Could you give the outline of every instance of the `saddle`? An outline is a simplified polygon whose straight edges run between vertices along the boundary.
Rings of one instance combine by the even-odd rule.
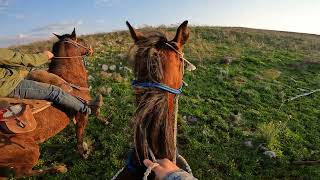
[[[44,110],[45,109],[51,106],[51,103],[47,101],[43,100],[24,99],[12,98],[0,98],[0,129],[3,133],[12,134],[18,134],[25,133],[33,131],[37,127],[37,123],[33,115]]]

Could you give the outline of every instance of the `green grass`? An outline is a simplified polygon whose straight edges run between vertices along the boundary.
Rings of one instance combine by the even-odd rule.
[[[320,88],[320,37],[315,35],[236,28],[212,27],[191,27],[191,37],[185,48],[186,58],[195,64],[198,69],[191,73],[186,73],[184,79],[190,85],[184,89],[184,96],[180,97],[178,145],[180,152],[189,162],[196,176],[200,179],[320,179],[320,166],[296,166],[290,163],[295,160],[320,160],[320,127],[319,123],[320,111],[320,92],[282,104],[284,100],[307,91]],[[94,80],[90,82],[93,89],[93,95],[101,86],[112,87],[111,93],[104,96],[106,104],[103,108],[103,114],[111,123],[106,126],[91,117],[86,131],[86,139],[95,148],[88,160],[83,160],[77,153],[75,149],[74,126],[70,126],[53,138],[41,145],[41,159],[37,168],[48,167],[58,163],[65,163],[69,170],[66,174],[43,175],[29,179],[94,179],[109,179],[125,164],[126,156],[132,146],[132,131],[130,119],[134,111],[133,91],[130,86],[132,74],[123,70],[117,71],[123,78],[101,77],[101,64],[130,66],[126,59],[126,54],[132,42],[127,32],[114,32],[114,33],[90,35],[83,37],[95,47],[95,55],[89,58],[89,64],[88,69]],[[50,47],[52,41],[36,43],[17,48],[27,52],[40,50],[44,47]],[[275,159],[268,159],[258,147],[261,143],[278,155]],[[194,116],[198,118],[198,122],[189,125],[182,116]],[[156,30],[167,31],[169,36],[173,37],[176,28],[167,28],[161,27]],[[219,63],[223,57],[231,57],[233,61],[229,66]],[[235,123],[229,119],[232,114],[240,114],[240,119]],[[244,142],[248,140],[252,141],[253,147],[245,147]]]

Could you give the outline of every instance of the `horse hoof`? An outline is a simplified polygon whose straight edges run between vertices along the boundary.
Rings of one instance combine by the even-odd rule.
[[[82,156],[85,160],[89,158],[89,154],[87,153],[85,154],[82,155]]]
[[[109,125],[109,121],[105,118],[101,116],[97,116],[97,118],[101,123],[105,125]]]
[[[85,142],[84,141],[82,145],[83,149],[84,153],[85,152],[89,151],[89,147],[87,143]]]
[[[85,142],[83,142],[82,147],[83,148],[82,151],[83,149],[82,153],[83,151],[82,155],[84,159],[87,159],[88,158],[91,151],[91,149],[89,145]]]
[[[67,171],[67,167],[64,165],[59,165],[53,168],[55,169],[57,173],[66,173]]]

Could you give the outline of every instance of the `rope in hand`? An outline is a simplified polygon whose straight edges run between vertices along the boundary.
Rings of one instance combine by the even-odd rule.
[[[147,168],[146,172],[144,174],[143,180],[147,180],[148,176],[151,174],[152,170],[158,166],[160,165],[158,164],[156,159],[151,149],[148,147],[149,155],[150,155],[153,162],[153,164]]]
[[[179,95],[176,95],[175,100],[175,109],[174,126],[174,147],[176,148],[177,140],[176,142],[177,134],[177,125],[178,109],[179,99]],[[155,157],[149,146],[148,149],[148,150],[153,162],[153,164],[147,168],[146,172],[144,174],[143,180],[147,180],[147,178],[150,174],[152,170],[158,166],[159,166]],[[177,150],[175,149],[175,153],[173,159],[173,163],[176,164],[176,158],[177,158],[176,154]],[[187,166],[188,171],[191,172],[191,168]],[[184,157],[183,160],[185,160]],[[188,165],[187,162],[186,164]]]

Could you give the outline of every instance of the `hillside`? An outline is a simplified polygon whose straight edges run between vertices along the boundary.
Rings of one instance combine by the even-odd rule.
[[[292,179],[300,178],[307,179],[320,179],[320,165],[308,166],[301,166],[293,165],[291,161],[300,160],[320,160],[320,126],[319,122],[320,112],[320,92],[298,98],[288,102],[287,99],[320,88],[320,36],[304,34],[260,30],[241,28],[211,27],[191,27],[191,38],[187,43],[184,50],[187,59],[197,66],[197,71],[185,73],[185,81],[190,85],[185,88],[179,104],[178,139],[179,151],[189,162],[196,177],[203,179]],[[88,58],[88,69],[92,77],[90,82],[93,90],[92,94],[103,92],[106,104],[103,110],[103,114],[109,121],[109,125],[102,125],[96,118],[91,118],[86,133],[87,140],[94,148],[92,153],[88,160],[84,160],[76,153],[75,146],[74,129],[72,125],[41,146],[41,160],[38,167],[46,167],[58,163],[65,163],[70,170],[65,174],[59,175],[46,175],[37,178],[68,179],[110,179],[124,165],[127,154],[132,146],[130,119],[134,111],[133,94],[130,84],[132,73],[125,67],[130,67],[126,57],[127,52],[133,42],[126,31],[91,35],[82,37],[95,47],[95,55]],[[28,52],[39,51],[52,46],[52,41],[17,47],[17,49]],[[109,66],[116,65],[116,70],[104,72],[101,67],[104,63]],[[166,31],[172,37],[176,29],[160,27],[156,30]],[[276,158],[270,158],[263,153],[268,150],[276,153]],[[144,28],[145,32],[153,28]]]

